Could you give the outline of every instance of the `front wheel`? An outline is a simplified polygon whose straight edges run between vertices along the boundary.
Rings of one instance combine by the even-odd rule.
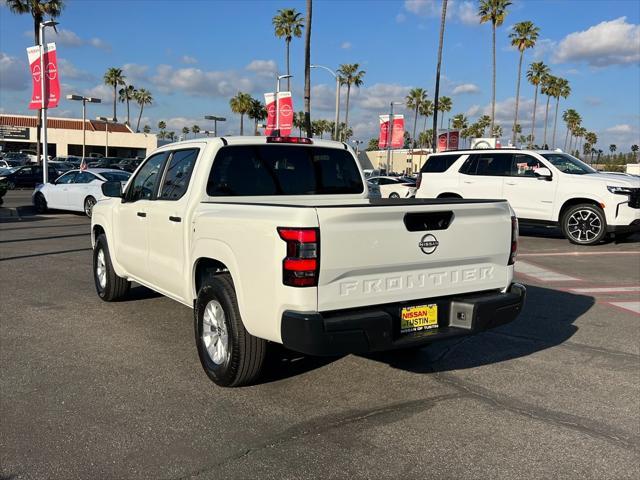
[[[93,271],[96,290],[101,299],[108,302],[116,301],[124,297],[127,293],[130,287],[130,282],[125,278],[119,277],[113,268],[107,243],[106,236],[103,234],[97,238],[93,254]]]
[[[84,211],[86,215],[90,218],[91,218],[93,208],[96,203],[96,199],[91,196],[89,196],[85,199],[84,204]]]
[[[606,237],[606,219],[603,211],[600,207],[590,204],[579,204],[568,209],[564,215],[562,221],[562,231],[566,238],[572,243],[580,245],[594,245],[601,242]]]
[[[37,193],[35,196],[34,200],[35,206],[37,213],[46,213],[48,209],[47,203],[46,199],[42,193]]]
[[[266,350],[266,341],[253,336],[246,331],[241,319],[233,282],[229,274],[220,274],[209,278],[199,290],[194,311],[194,325],[196,346],[201,364],[208,377],[219,386],[236,387],[251,383],[259,376],[264,362]]]
[[[396,198],[394,199],[400,198],[399,194],[395,192],[394,192],[389,195],[389,198]]]

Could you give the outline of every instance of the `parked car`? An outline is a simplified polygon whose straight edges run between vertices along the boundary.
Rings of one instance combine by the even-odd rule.
[[[415,184],[416,183],[404,181],[399,177],[385,176],[379,176],[375,177],[369,177],[367,181],[376,185],[379,187],[382,198],[411,198],[415,196],[416,189]]]
[[[367,180],[368,191],[369,193],[368,197],[371,198],[381,198],[381,194],[379,186],[375,183],[370,182]]]
[[[33,188],[37,185],[42,183],[43,179],[43,171],[41,166],[37,165],[29,165],[25,166],[19,167],[16,170],[6,175],[0,177],[0,183],[4,184],[8,190],[16,188]],[[50,180],[56,179],[60,175],[64,173],[49,165],[48,175]]]
[[[25,165],[30,162],[30,158],[26,155],[18,152],[6,152],[3,157],[3,160],[7,162],[11,166],[20,166]]]
[[[401,200],[394,202],[369,199],[363,173],[352,149],[339,142],[293,137],[244,137],[240,136],[173,143],[160,148],[145,160],[123,190],[120,182],[104,182],[102,189],[110,198],[95,205],[92,218],[93,274],[97,295],[106,302],[123,298],[133,280],[194,309],[196,346],[204,372],[219,386],[240,386],[258,378],[264,361],[267,342],[275,342],[308,355],[335,355],[420,346],[441,339],[477,332],[512,321],[521,311],[526,289],[512,282],[517,243],[517,223],[506,201]]]
[[[58,171],[63,173],[68,171],[74,168],[76,168],[73,164],[66,162],[52,160],[48,162],[48,165],[53,167]]]
[[[139,166],[143,159],[139,159],[135,158],[137,159],[124,159],[120,161],[118,165],[120,169],[133,173],[138,166]]]
[[[32,201],[39,213],[45,213],[49,208],[54,209],[77,211],[84,211],[87,216],[91,217],[93,208],[96,202],[106,198],[102,193],[101,186],[105,181],[120,182],[124,186],[130,177],[130,173],[112,169],[88,169],[86,170],[72,170],[64,174],[51,183],[40,185],[36,188],[32,196]]]
[[[567,239],[574,244],[593,245],[603,240],[608,232],[622,237],[640,230],[640,178],[599,172],[571,155],[556,151],[510,150],[465,150],[432,154],[423,165],[416,197],[421,198],[493,198],[508,200],[522,224],[559,226]]]
[[[99,168],[116,169],[120,169],[119,164],[124,159],[117,157],[102,157],[97,160],[93,159],[88,164],[88,168]]]

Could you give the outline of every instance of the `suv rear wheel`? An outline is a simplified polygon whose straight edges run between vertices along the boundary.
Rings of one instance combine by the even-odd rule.
[[[563,234],[572,243],[580,245],[593,245],[601,242],[606,236],[606,219],[604,213],[600,207],[592,204],[580,204],[570,207],[564,214],[561,225]]]

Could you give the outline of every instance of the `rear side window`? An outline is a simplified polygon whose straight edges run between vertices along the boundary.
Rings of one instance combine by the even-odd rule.
[[[256,145],[252,146],[228,146],[220,149],[214,160],[207,184],[207,194],[211,196],[310,195],[335,194],[353,194],[362,193],[364,189],[359,170],[353,156],[346,150],[318,147],[309,147],[274,145]]]
[[[509,176],[511,168],[511,154],[491,153],[487,153],[483,154],[477,154],[472,156],[465,162],[459,172],[470,175],[489,176]]]
[[[447,171],[460,157],[459,153],[454,155],[440,155],[432,156],[426,161],[421,170],[422,173],[441,173]]]
[[[187,190],[192,172],[200,149],[188,149],[184,150],[175,151],[172,156],[165,173],[164,181],[158,198],[162,200],[176,200],[182,197]]]

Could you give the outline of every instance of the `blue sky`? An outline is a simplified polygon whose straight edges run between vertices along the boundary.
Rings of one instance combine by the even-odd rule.
[[[274,37],[271,19],[279,8],[293,7],[304,13],[304,1],[198,1],[192,0],[120,1],[68,0],[59,25],[58,45],[63,93],[82,93],[102,97],[104,104],[90,106],[90,117],[111,113],[112,91],[101,82],[107,67],[122,67],[133,86],[150,89],[156,102],[144,111],[142,123],[155,127],[163,119],[174,132],[197,123],[202,129],[212,129],[202,117],[206,114],[225,115],[229,120],[219,131],[225,134],[239,133],[239,117],[231,113],[227,102],[239,89],[258,97],[274,88],[275,71],[284,71],[284,41]],[[497,121],[509,137],[513,114],[518,55],[509,45],[508,32],[513,23],[531,19],[541,30],[537,48],[526,52],[523,70],[533,60],[544,60],[555,74],[569,79],[573,95],[560,103],[560,111],[573,107],[581,113],[584,127],[598,133],[600,149],[616,142],[620,151],[628,151],[631,144],[640,142],[640,2],[633,0],[611,1],[515,0],[497,36]],[[364,87],[351,93],[350,123],[358,139],[366,140],[376,135],[379,114],[386,113],[390,100],[401,100],[411,87],[424,87],[433,96],[439,22],[440,2],[433,0],[382,1],[362,0],[315,0],[312,31],[312,62],[335,68],[342,63],[359,63],[366,72]],[[473,121],[489,111],[491,96],[491,27],[477,22],[477,1],[450,1],[443,59],[443,94],[453,97],[452,115],[463,112]],[[33,43],[31,16],[14,16],[0,0],[0,112],[26,114],[30,88],[25,49]],[[312,71],[312,117],[333,119],[334,83],[327,71]],[[304,39],[292,41],[291,58],[295,110],[302,110]],[[528,133],[533,105],[533,87],[522,81],[520,122]],[[50,116],[80,117],[79,103],[64,101]],[[545,100],[538,105],[537,124],[541,133]],[[118,116],[122,120],[126,107],[118,104]],[[407,128],[412,129],[413,116],[408,113]],[[137,107],[132,107],[132,117],[137,118]],[[564,128],[557,134],[564,139]],[[344,115],[344,93],[341,108]]]

